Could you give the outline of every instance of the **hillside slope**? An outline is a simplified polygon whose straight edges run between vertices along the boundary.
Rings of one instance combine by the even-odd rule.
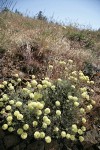
[[[7,71],[7,68],[10,72],[10,67],[12,67],[11,70],[16,69],[22,71],[24,70],[25,74],[29,72],[34,73],[34,67],[38,70],[42,65],[45,68],[47,64],[55,60],[63,59],[65,60],[69,58],[74,59],[76,63],[77,63],[79,68],[82,68],[84,62],[95,64],[96,67],[100,67],[99,65],[100,63],[100,31],[82,30],[78,30],[80,29],[70,26],[62,26],[58,24],[53,23],[49,23],[46,21],[24,17],[14,13],[8,12],[2,12],[4,13],[0,13],[0,50],[1,58],[3,62],[3,56],[6,57],[5,61],[9,61],[3,63],[5,64],[2,68]],[[19,66],[21,65],[19,64],[26,61],[27,66],[31,66],[25,70]],[[25,50],[25,48],[27,52],[28,47],[30,50],[30,56],[25,57],[27,56],[23,56],[26,54]],[[4,69],[5,65],[6,69]],[[15,60],[16,64],[14,62]],[[4,55],[2,54],[5,53]]]

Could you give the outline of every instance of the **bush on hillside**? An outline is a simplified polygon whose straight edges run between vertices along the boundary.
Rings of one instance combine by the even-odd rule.
[[[36,18],[40,20],[47,21],[47,17],[45,16],[44,15],[42,11],[39,11],[36,17]]]
[[[66,34],[66,35],[69,39],[69,40],[77,42],[79,42],[79,43],[82,47],[89,48],[93,48],[94,46],[94,41],[91,34],[90,35],[89,31],[79,30],[74,30],[70,29]]]

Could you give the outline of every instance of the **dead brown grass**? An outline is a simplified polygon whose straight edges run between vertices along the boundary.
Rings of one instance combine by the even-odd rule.
[[[98,57],[98,53],[97,49],[99,49],[97,45],[95,48],[96,50],[95,52],[92,50],[88,48],[84,48],[84,46],[80,45],[80,42],[74,41],[69,40],[68,36],[65,35],[71,33],[71,37],[73,32],[74,35],[77,31],[80,37],[80,30],[71,26],[67,27],[64,27],[60,25],[46,22],[46,21],[34,19],[26,17],[21,16],[10,12],[6,13],[0,14],[0,18],[1,18],[2,22],[0,25],[0,32],[5,35],[3,36],[5,37],[1,40],[0,47],[1,47],[7,50],[6,57],[6,60],[11,63],[12,61],[12,68],[18,69],[22,71],[20,67],[19,66],[27,64],[25,67],[30,66],[35,66],[31,68],[37,67],[35,68],[41,68],[44,66],[46,72],[46,68],[48,64],[55,62],[55,60],[62,60],[73,59],[77,65],[79,69],[83,69],[83,63],[87,61],[91,63],[98,64],[100,63],[100,58]],[[28,59],[23,59],[23,63],[22,62],[22,60],[18,59],[16,56],[19,52],[21,50],[20,54],[23,56],[25,52],[21,48],[28,44],[31,46],[31,62],[28,57]],[[99,41],[95,37],[99,37],[99,33],[97,31],[97,33],[93,31],[84,31],[86,36],[89,32],[89,37],[93,37],[93,39],[96,39],[99,44]],[[33,52],[36,47],[37,46],[35,53]],[[41,56],[41,60],[40,62],[40,58]],[[6,63],[4,64],[8,64],[10,63]],[[21,65],[17,65],[17,64],[21,64]],[[6,68],[10,68],[8,67],[6,66]],[[40,70],[38,69],[37,69],[35,70]],[[25,72],[30,72],[28,71],[27,71]],[[15,64],[16,61],[16,66]]]

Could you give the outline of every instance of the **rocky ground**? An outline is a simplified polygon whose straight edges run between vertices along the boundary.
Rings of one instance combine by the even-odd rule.
[[[2,129],[0,129],[0,150],[100,150],[100,131],[95,128],[94,126],[94,129],[90,131],[87,131],[86,135],[85,136],[85,141],[83,143],[77,142],[67,141],[69,140],[64,139],[54,140],[56,139],[52,140],[53,141],[49,144],[46,144],[45,142],[41,140],[37,141],[33,139],[21,140],[16,134],[12,134],[2,131]]]

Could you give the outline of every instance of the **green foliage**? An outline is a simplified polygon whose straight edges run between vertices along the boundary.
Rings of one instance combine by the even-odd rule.
[[[16,9],[15,12],[17,14],[23,16],[23,14],[19,11]]]
[[[38,11],[40,12],[38,13],[36,18],[40,20],[47,21],[47,17],[43,15],[43,12],[42,11]]]
[[[91,79],[95,77],[93,76],[97,76],[98,73],[99,75],[100,69],[99,68],[95,66],[88,62],[84,62],[84,67],[83,71],[85,75],[88,75]]]
[[[3,12],[9,12],[10,11],[8,7],[4,7],[2,11]]]
[[[77,95],[76,93],[77,91],[71,87],[71,83],[70,82],[66,80],[62,80],[61,82],[57,81],[56,81],[54,85],[56,86],[55,90],[49,89],[45,90],[44,93],[45,97],[44,98],[44,102],[46,98],[46,107],[48,107],[48,105],[51,109],[52,107],[52,114],[50,114],[52,122],[53,122],[52,126],[58,127],[60,130],[64,130],[65,132],[66,128],[70,130],[71,125],[75,122],[77,122],[79,118],[78,117],[79,109],[78,111],[73,104],[73,102],[68,100],[68,95],[72,94],[73,95]],[[57,108],[62,112],[61,117],[61,121],[59,117],[57,117],[53,114],[57,113],[55,112]],[[60,106],[57,107],[55,104],[56,101],[60,102]],[[76,115],[77,117],[75,117],[75,113]]]
[[[66,34],[66,35],[69,39],[69,40],[77,42],[79,42],[81,45],[82,46],[86,48],[93,48],[94,46],[94,41],[91,33],[87,30],[88,31],[82,30],[80,30],[76,29],[76,31],[73,27],[73,29],[68,30]]]

